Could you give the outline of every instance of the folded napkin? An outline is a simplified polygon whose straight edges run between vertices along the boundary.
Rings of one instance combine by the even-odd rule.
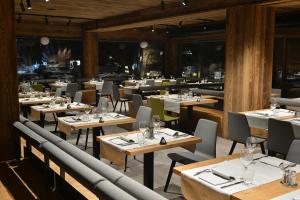
[[[73,117],[71,118],[66,118],[63,120],[69,123],[72,123],[79,122],[82,120],[78,118],[78,119]]]
[[[274,157],[273,157],[267,156],[269,157],[264,157],[259,160],[260,162],[276,167],[280,167],[280,165],[284,164],[288,164],[288,161],[285,161],[281,159]]]
[[[177,131],[167,128],[163,129],[159,132],[161,132],[167,135],[175,137],[176,136],[180,136],[187,135],[185,133]]]
[[[209,172],[205,172],[198,175],[198,178],[202,180],[215,186],[227,183],[228,182],[230,181],[228,180],[223,178],[214,174],[215,173]]]
[[[126,138],[127,137],[122,136],[120,137],[115,137],[108,140],[110,142],[117,145],[124,146],[131,145],[129,144],[134,144],[135,142],[134,140]]]

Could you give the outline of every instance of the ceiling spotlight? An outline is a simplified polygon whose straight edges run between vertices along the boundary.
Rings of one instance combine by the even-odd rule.
[[[161,9],[165,9],[165,4],[164,0],[161,0]]]
[[[169,30],[165,30],[167,31],[164,33],[169,34],[170,33]]]
[[[45,2],[49,2],[51,0],[45,0]]]
[[[17,23],[20,23],[21,21],[21,15],[19,14],[17,19]]]
[[[184,6],[187,6],[187,0],[181,0],[181,4]]]
[[[205,26],[203,26],[203,30],[206,30],[208,28]]]
[[[48,25],[49,24],[48,17],[46,15],[44,19],[45,20],[45,24]]]
[[[71,23],[71,19],[69,19],[67,23],[67,25],[68,27]]]
[[[20,3],[20,7],[23,13],[24,12],[26,11],[23,1],[23,0],[21,0]]]
[[[151,27],[151,32],[155,32],[154,26]]]
[[[26,1],[27,5],[27,9],[31,10],[32,9],[31,5],[31,1],[29,0]]]

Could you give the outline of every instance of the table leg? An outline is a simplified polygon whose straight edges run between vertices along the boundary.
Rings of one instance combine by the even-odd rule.
[[[41,112],[40,113],[40,123],[39,121],[40,126],[44,128],[45,122],[45,114]]]
[[[187,133],[191,135],[193,134],[193,130],[191,129],[192,125],[193,117],[193,106],[188,106],[187,109],[187,114],[186,123],[185,127],[187,128]]]
[[[96,138],[98,137],[96,136],[100,136],[100,132],[101,128],[100,127],[96,127],[94,128],[93,129],[93,156],[98,159],[100,159],[100,145]]]
[[[22,105],[21,108],[23,115],[25,118],[28,118],[28,106],[26,105]]]
[[[153,189],[154,175],[154,152],[149,152],[151,153],[145,153],[144,156],[144,185],[150,189],[154,190]]]

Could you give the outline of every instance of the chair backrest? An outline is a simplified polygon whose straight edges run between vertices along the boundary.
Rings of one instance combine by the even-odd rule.
[[[44,88],[44,85],[40,84],[32,84],[31,86],[33,90],[40,92],[43,92]]]
[[[62,88],[57,88],[55,94],[56,97],[61,97],[62,93]]]
[[[292,142],[295,138],[293,128],[291,123],[287,121],[278,120],[270,118],[268,122],[268,142],[267,147],[269,151],[271,151],[282,154],[286,156]]]
[[[245,144],[248,137],[250,137],[251,133],[250,132],[250,128],[247,119],[245,115],[240,113],[228,112],[228,124],[229,138],[234,141]]]
[[[141,96],[142,95],[137,94],[133,94],[132,96],[133,106],[133,111],[135,115],[136,115],[141,105],[142,107],[143,105],[143,100]]]
[[[120,96],[119,87],[116,85],[112,85],[113,95],[114,99],[118,101],[120,100]]]
[[[104,95],[112,95],[113,93],[113,81],[107,81],[105,80],[103,84],[101,94]]]
[[[79,88],[77,83],[68,83],[66,89],[66,96],[73,98],[74,98],[75,94],[78,90],[78,88]]]
[[[163,119],[164,121],[164,108],[161,100],[157,98],[150,98],[150,100],[152,111],[152,115],[158,115],[162,121]]]
[[[199,153],[205,154],[213,158],[217,157],[216,156],[216,150],[217,132],[217,128],[218,124],[216,122],[209,120],[204,119],[200,119],[195,130],[195,136],[201,137],[202,141],[201,143],[197,144],[196,148],[196,152],[201,152]]]
[[[170,85],[170,81],[168,80],[162,80],[161,86],[169,86]]]
[[[145,84],[150,86],[154,86],[155,84],[155,80],[153,79],[147,79]]]
[[[300,164],[300,140],[293,140],[293,141],[290,146],[286,159],[287,160],[294,163]]]
[[[104,97],[100,97],[98,103],[96,110],[97,112],[101,112],[102,110],[102,105],[105,104],[106,104],[107,108],[108,106],[108,102],[109,102],[108,98]]]
[[[136,116],[136,123],[133,124],[133,128],[134,130],[138,130],[139,126],[139,124],[141,121],[145,121],[149,126],[151,119],[152,113],[152,109],[149,107],[144,106],[140,106]]]
[[[75,94],[73,102],[80,103],[81,103],[82,99],[82,92],[81,91],[77,91]]]

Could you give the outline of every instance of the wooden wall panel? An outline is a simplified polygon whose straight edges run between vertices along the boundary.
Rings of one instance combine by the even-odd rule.
[[[227,111],[232,111],[236,112],[259,109],[268,107],[270,98],[272,79],[273,50],[274,36],[274,25],[275,21],[274,10],[270,8],[266,8],[262,6],[254,5],[249,6],[241,6],[233,8],[229,8],[227,11],[226,62],[225,72],[226,76],[225,81],[225,87],[224,112],[227,117]],[[224,133],[227,133],[227,128],[225,128]],[[227,123],[225,120],[225,126]]]
[[[84,64],[83,73],[85,78],[90,78],[98,76],[99,67],[98,54],[98,44],[97,33],[89,32],[84,32],[83,35],[83,58]]]
[[[177,41],[173,39],[169,39],[166,43],[165,48],[165,74],[167,77],[171,75],[176,76],[177,76],[179,72],[177,71],[179,70],[178,67],[179,62],[178,61],[178,43]]]
[[[0,71],[0,128],[0,161],[9,160],[15,158],[16,149],[14,133],[12,126],[14,121],[18,120],[19,116],[18,103],[18,95],[17,90],[18,86],[17,79],[16,56],[15,22],[14,5],[14,1],[8,0],[1,0],[0,3]]]

